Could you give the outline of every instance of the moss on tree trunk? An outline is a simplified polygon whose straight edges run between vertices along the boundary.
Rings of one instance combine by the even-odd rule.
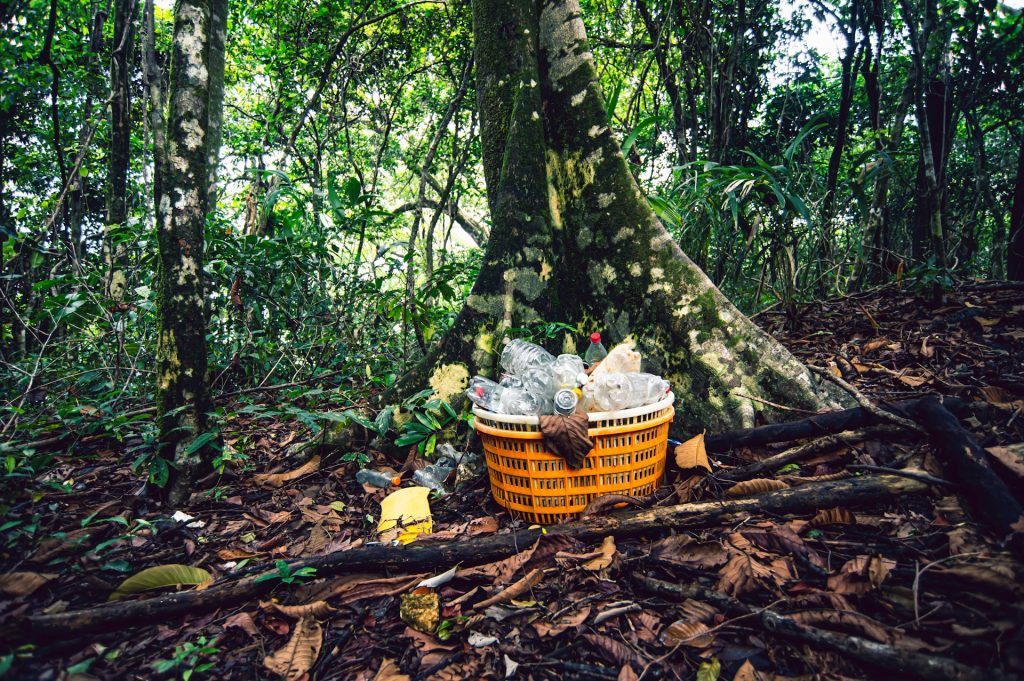
[[[157,356],[157,382],[160,436],[159,454],[174,465],[166,496],[175,503],[189,494],[190,486],[208,465],[207,447],[189,451],[196,438],[207,430],[207,415],[210,405],[207,384],[206,318],[203,275],[204,233],[208,201],[209,112],[211,83],[210,60],[211,3],[207,1],[179,0],[176,6],[163,153],[159,157],[160,190],[157,208],[157,229],[159,248],[159,274],[158,303],[160,320]]]
[[[399,388],[430,383],[441,396],[456,393],[462,378],[478,372],[491,375],[505,329],[543,320],[582,323],[584,330],[597,329],[613,343],[631,336],[676,392],[678,422],[692,431],[753,425],[755,413],[769,408],[763,400],[811,410],[849,402],[829,384],[820,384],[786,349],[739,312],[679,248],[650,208],[628,168],[609,123],[577,0],[474,0],[474,24],[483,162],[493,225],[478,280],[452,329]]]

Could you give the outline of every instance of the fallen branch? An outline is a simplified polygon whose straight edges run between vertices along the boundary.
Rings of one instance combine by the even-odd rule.
[[[504,535],[496,535],[452,542],[417,542],[403,547],[367,546],[289,562],[291,573],[305,567],[313,567],[320,578],[362,572],[416,572],[459,564],[470,566],[494,561],[520,552],[546,534],[566,536],[585,543],[611,536],[625,538],[659,534],[672,530],[712,525],[738,514],[775,513],[807,513],[823,508],[872,504],[926,490],[926,484],[896,476],[872,476],[861,478],[807,485],[740,499],[688,504],[632,511]],[[260,580],[260,573],[239,578],[227,577],[206,590],[167,594],[140,601],[113,602],[86,609],[46,615],[32,615],[10,622],[0,630],[0,637],[8,641],[44,641],[67,636],[164,621],[177,616],[210,611],[257,597],[280,585],[275,578]],[[277,574],[277,567],[267,566],[262,575]]]
[[[970,433],[960,425],[958,419],[937,400],[933,398],[919,400],[912,411],[927,431],[948,478],[959,485],[968,508],[979,522],[989,527],[1003,540],[1012,535],[1014,551],[1021,555],[1024,551],[1024,511],[1001,478],[990,468],[985,451]]]
[[[858,406],[850,409],[828,412],[800,420],[731,431],[715,435],[706,435],[705,444],[708,451],[719,453],[742,447],[755,447],[770,443],[791,441],[815,438],[874,425],[891,423],[888,418],[879,418],[875,412]],[[962,400],[946,397],[941,399],[944,406],[955,413],[962,413],[968,411],[972,405]],[[891,409],[904,413],[912,410],[915,404],[925,397],[893,404]]]
[[[967,666],[948,658],[911,651],[853,636],[802,625],[790,618],[768,610],[755,609],[723,593],[691,583],[675,584],[637,574],[631,577],[637,585],[649,592],[663,597],[690,598],[710,603],[734,616],[746,616],[764,630],[784,638],[831,650],[871,667],[899,673],[899,678],[913,678],[928,681],[1011,681],[1018,678],[992,669],[981,669]]]
[[[780,453],[741,467],[726,471],[717,476],[721,480],[737,482],[773,473],[785,465],[799,461],[808,457],[877,436],[892,437],[904,432],[902,428],[892,425],[881,425],[852,431],[845,431],[813,440],[807,443],[790,448]]]

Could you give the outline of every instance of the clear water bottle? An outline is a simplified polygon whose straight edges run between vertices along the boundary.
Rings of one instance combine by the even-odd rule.
[[[538,366],[532,366],[527,368],[521,375],[522,384],[524,389],[541,399],[553,398],[558,388],[553,378],[553,375],[549,365],[544,367]]]
[[[659,376],[643,373],[608,373],[591,378],[590,382],[583,388],[584,401],[589,411],[614,411],[647,405],[658,401],[666,396],[671,386]]]
[[[584,363],[577,355],[569,354],[560,354],[551,367],[551,373],[552,379],[557,389],[571,389],[575,388],[580,384],[578,380],[579,375],[584,369]]]
[[[545,400],[525,389],[508,388],[502,390],[497,411],[502,414],[515,415],[536,415],[542,413],[545,406]]]
[[[601,333],[593,332],[590,337],[591,342],[584,354],[583,359],[588,366],[592,366],[606,357],[608,353],[601,341]]]
[[[387,472],[369,469],[361,469],[356,474],[354,479],[361,484],[368,484],[372,486],[384,489],[399,485],[401,481],[401,477]]]
[[[570,415],[574,413],[579,402],[579,395],[577,390],[565,389],[561,389],[556,394],[554,398],[554,413],[562,415]]]
[[[482,408],[492,412],[501,413],[501,401],[505,388],[491,380],[481,376],[473,376],[466,391],[466,395],[473,403]]]
[[[506,344],[502,351],[500,362],[505,371],[520,377],[528,367],[544,367],[552,364],[555,360],[554,356],[538,345],[521,339],[515,339]]]
[[[523,381],[520,377],[509,374],[503,375],[499,385],[504,388],[515,388],[520,389],[524,387]]]
[[[443,493],[447,492],[444,483],[456,466],[455,460],[449,457],[441,457],[436,462],[414,472],[412,478],[417,485],[437,490]]]

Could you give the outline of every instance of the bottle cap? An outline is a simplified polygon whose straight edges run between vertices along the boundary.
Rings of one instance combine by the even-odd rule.
[[[591,334],[590,339],[592,343],[600,343],[601,341],[601,337],[600,333],[595,332]]]

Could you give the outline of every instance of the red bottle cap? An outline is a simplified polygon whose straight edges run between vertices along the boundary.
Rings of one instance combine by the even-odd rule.
[[[599,333],[595,332],[591,334],[590,338],[592,343],[600,343],[601,341],[601,337]]]

